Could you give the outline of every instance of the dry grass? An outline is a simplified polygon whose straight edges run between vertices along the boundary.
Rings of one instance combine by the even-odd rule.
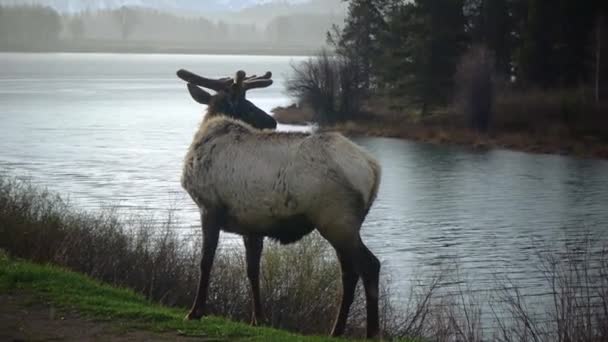
[[[426,116],[422,117],[419,112],[396,99],[374,97],[363,104],[362,110],[355,119],[347,120],[321,126],[322,131],[339,131],[348,135],[376,136],[401,138],[440,144],[455,144],[471,146],[475,148],[504,148],[539,153],[567,154],[587,157],[608,158],[608,102],[594,103],[590,89],[584,88],[553,90],[529,89],[513,89],[504,85],[495,91],[495,97],[492,103],[492,112],[486,132],[471,128],[471,117],[462,111],[466,106],[456,104],[452,107],[436,109]],[[309,124],[314,118],[312,111],[292,105],[286,108],[278,108],[274,110],[275,116],[279,122],[291,124]]]
[[[199,236],[179,235],[171,228],[175,225],[171,214],[159,227],[155,219],[126,218],[113,211],[94,214],[75,210],[59,196],[31,185],[26,181],[0,177],[0,249],[6,250],[11,256],[63,266],[116,286],[130,288],[152,300],[169,306],[190,307],[198,279],[201,244]],[[262,287],[263,307],[271,326],[309,334],[326,334],[331,328],[339,299],[340,279],[339,266],[331,248],[322,238],[315,234],[290,247],[267,242],[262,261]],[[244,253],[240,248],[221,248],[217,253],[210,284],[209,313],[249,323],[251,299],[248,281],[246,277]],[[355,328],[351,333],[360,334],[365,321],[365,314],[363,296],[359,295],[348,325]],[[388,305],[388,296],[384,296],[383,305]]]
[[[283,124],[300,125],[305,125],[313,122],[314,115],[313,111],[308,108],[302,107],[294,104],[287,107],[277,107],[272,110],[273,116],[278,122]]]
[[[521,90],[504,87],[496,96],[495,113],[493,127],[503,131],[516,131],[532,133],[571,134],[577,136],[592,136],[605,142],[608,141],[608,119],[605,114],[608,109],[608,103],[604,102],[597,104],[593,101],[591,90],[586,88],[564,89],[555,90],[529,89]]]
[[[499,328],[494,339],[499,341],[580,342],[608,341],[608,249],[598,250],[598,242],[584,241],[568,247],[562,253],[550,253],[539,247],[537,254],[540,275],[543,275],[544,284],[549,291],[553,304],[545,308],[548,317],[539,318],[531,313],[530,306],[518,286],[508,279],[501,279],[502,288],[495,294],[503,311],[508,313],[509,319],[495,317]]]
[[[523,132],[492,132],[484,134],[468,128],[457,128],[438,125],[429,125],[414,123],[402,123],[348,121],[343,123],[321,127],[321,131],[337,131],[349,136],[369,136],[398,138],[437,144],[451,144],[469,146],[476,149],[502,148],[533,153],[543,153],[569,155],[585,157],[608,159],[608,144],[592,138],[584,138],[580,139],[549,134],[543,135],[534,135]]]
[[[187,307],[191,304],[198,276],[198,264],[200,257],[200,240],[187,236],[177,236],[172,229],[173,223],[170,215],[161,227],[152,224],[153,220],[125,219],[113,211],[95,214],[76,211],[59,197],[22,181],[0,177],[0,247],[11,255],[42,263],[57,264],[117,286],[131,288],[150,299],[170,306]],[[598,254],[596,246],[587,241],[584,245],[569,246],[563,253],[539,253],[539,271],[545,276],[546,288],[551,289],[554,305],[546,308],[550,315],[546,321],[537,321],[518,285],[501,278],[500,284],[508,284],[493,294],[492,308],[509,315],[495,317],[498,333],[491,339],[506,341],[608,341],[608,253]],[[325,334],[330,330],[338,304],[340,284],[339,268],[332,250],[318,235],[313,234],[297,244],[288,246],[267,244],[262,261],[262,293],[264,310],[271,326],[309,334]],[[484,301],[474,295],[463,285],[454,290],[453,284],[466,284],[457,267],[437,270],[433,277],[407,290],[410,295],[405,303],[395,304],[387,278],[381,286],[381,324],[386,338],[403,337],[432,341],[487,341],[487,331],[483,331],[482,306]],[[209,309],[211,313],[247,322],[250,316],[250,291],[246,277],[244,256],[241,249],[221,249],[217,256],[210,288]],[[348,323],[350,336],[363,336],[365,324],[365,305],[360,287]]]
[[[339,131],[348,135],[381,136],[408,139],[439,144],[454,144],[471,146],[475,148],[503,148],[538,153],[568,154],[587,157],[608,158],[608,103],[597,105],[590,102],[584,89],[553,91],[529,90],[525,91],[507,90],[503,89],[495,100],[492,119],[487,133],[481,133],[469,127],[467,116],[454,109],[437,110],[424,117],[415,112],[391,103],[385,104],[380,100],[368,104],[366,110],[373,113],[364,120],[348,121],[321,127],[324,131]]]

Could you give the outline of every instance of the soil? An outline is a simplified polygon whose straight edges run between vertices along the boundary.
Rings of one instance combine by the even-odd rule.
[[[158,333],[133,329],[120,324],[120,322],[98,321],[89,318],[74,311],[61,311],[49,303],[43,303],[28,295],[14,294],[0,294],[0,341],[130,341],[187,341],[202,340],[181,336],[176,333]]]

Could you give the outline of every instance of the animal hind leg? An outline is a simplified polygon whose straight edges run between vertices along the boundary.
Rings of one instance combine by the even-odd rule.
[[[337,219],[333,219],[335,215],[333,215],[334,210],[325,216],[327,219],[324,224],[317,225],[318,232],[333,246],[337,253],[342,270],[342,280],[343,290],[341,304],[332,332],[332,336],[340,336],[344,331],[350,307],[354,299],[354,294],[358,280],[363,274],[361,266],[356,264],[360,261],[361,247],[362,243],[359,234],[361,221],[354,216],[346,215],[342,216]]]
[[[260,260],[263,248],[263,237],[253,236],[243,236],[246,251],[247,271],[247,275],[251,285],[253,301],[253,306],[251,322],[252,325],[256,325],[260,322],[264,322],[264,316],[261,303],[259,281]]]
[[[200,275],[197,293],[192,309],[186,317],[189,320],[199,319],[203,316],[206,302],[210,275],[216,250],[218,244],[220,228],[217,214],[209,211],[201,211],[201,215],[203,238],[202,257],[200,267]]]
[[[379,281],[380,263],[376,256],[359,240],[360,244],[356,250],[354,259],[357,270],[363,280],[366,298],[367,324],[367,337],[372,338],[378,336],[379,332],[379,310],[378,306],[379,286]]]
[[[341,336],[344,332],[350,308],[353,302],[357,283],[360,276],[355,271],[351,254],[345,251],[341,251],[337,249],[336,252],[341,267],[342,279],[342,297],[340,307],[331,335],[335,337],[337,336]]]

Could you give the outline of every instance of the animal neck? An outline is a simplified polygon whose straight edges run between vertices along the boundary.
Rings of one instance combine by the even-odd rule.
[[[258,131],[254,127],[245,122],[228,116],[222,113],[208,113],[203,120],[200,130],[206,132],[207,135],[210,131],[214,131],[218,130],[223,133],[232,132],[247,132]]]
[[[232,119],[230,116],[220,111],[214,110],[216,109],[210,106],[209,106],[204,116],[202,124],[204,125],[208,122],[215,119],[221,118]]]

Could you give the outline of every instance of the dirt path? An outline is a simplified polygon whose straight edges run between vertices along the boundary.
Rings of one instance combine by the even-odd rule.
[[[121,326],[119,322],[101,322],[89,319],[75,312],[60,312],[51,305],[35,301],[31,296],[0,294],[0,341],[141,341],[189,341],[202,340],[166,333],[162,334],[146,331],[141,331]]]

